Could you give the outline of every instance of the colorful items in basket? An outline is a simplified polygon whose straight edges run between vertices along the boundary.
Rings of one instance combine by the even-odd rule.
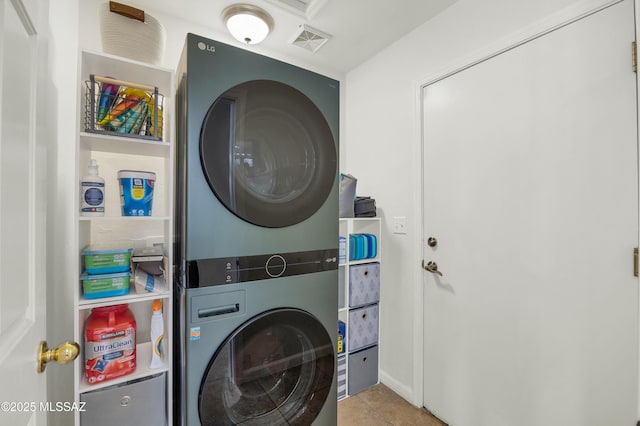
[[[101,77],[92,75],[90,85],[87,81],[88,92],[92,95],[87,99],[93,99],[86,105],[96,113],[87,114],[93,121],[88,120],[86,129],[94,131],[107,131],[122,134],[145,136],[162,139],[162,126],[163,120],[162,95],[158,94],[156,87],[149,86],[117,80],[110,77]],[[93,91],[99,91],[99,95]]]
[[[135,128],[139,129],[146,110],[151,97],[148,93],[142,90],[133,88],[126,88],[119,93],[115,106],[97,123],[102,126],[107,130],[116,131],[120,133],[129,133]]]
[[[119,85],[107,83],[103,83],[99,103],[97,118],[98,123],[102,121],[107,113],[111,108],[113,104],[117,97],[120,87]]]
[[[154,123],[156,122],[155,117],[156,111],[154,98],[152,97],[149,103],[149,113],[151,120],[149,131],[149,135],[154,135],[155,130]],[[158,133],[161,133],[163,122],[163,118],[162,111],[161,107],[157,109],[157,113]]]

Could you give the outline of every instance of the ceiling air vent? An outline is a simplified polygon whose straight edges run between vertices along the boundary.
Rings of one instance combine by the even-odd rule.
[[[313,52],[315,52],[327,42],[332,36],[304,24],[301,24],[292,39],[291,44],[304,48]]]

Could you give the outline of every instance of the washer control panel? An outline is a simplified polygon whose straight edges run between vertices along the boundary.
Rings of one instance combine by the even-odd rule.
[[[267,273],[270,277],[275,278],[279,277],[283,275],[286,269],[287,265],[286,260],[283,256],[279,255],[273,255],[266,261],[265,269]]]
[[[338,250],[334,249],[249,256],[243,256],[224,258],[200,259],[187,262],[186,281],[188,288],[204,287],[291,276],[338,269]]]

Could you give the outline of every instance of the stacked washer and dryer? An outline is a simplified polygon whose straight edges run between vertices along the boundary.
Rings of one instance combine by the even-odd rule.
[[[176,225],[176,313],[176,350],[174,410],[182,425],[336,425],[336,359],[338,276],[338,209],[337,164],[339,113],[339,83],[329,78],[267,57],[188,33],[177,74]]]

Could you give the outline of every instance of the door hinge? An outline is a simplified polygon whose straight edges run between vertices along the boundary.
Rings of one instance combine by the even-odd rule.
[[[634,270],[634,277],[638,277],[639,275],[639,264],[638,260],[639,256],[639,248],[635,247],[633,252],[634,262],[633,268]]]
[[[632,71],[636,73],[637,73],[637,42],[633,41],[635,42],[632,42]]]

